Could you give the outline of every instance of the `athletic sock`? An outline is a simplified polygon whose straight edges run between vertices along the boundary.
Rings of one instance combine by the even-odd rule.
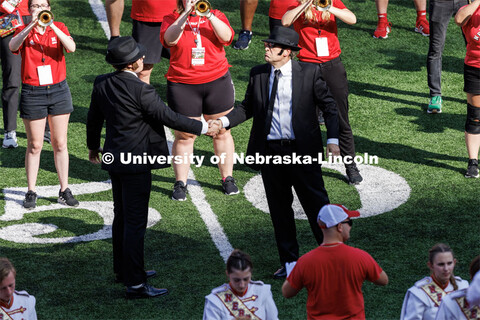
[[[422,11],[417,11],[417,20],[420,19],[426,19],[426,10],[420,10]]]

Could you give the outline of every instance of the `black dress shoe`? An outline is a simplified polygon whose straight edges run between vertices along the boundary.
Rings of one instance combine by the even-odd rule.
[[[282,267],[276,271],[273,275],[273,278],[276,279],[281,279],[286,278],[287,274],[286,268],[284,267]]]
[[[146,283],[145,283],[139,288],[137,288],[127,287],[126,292],[126,298],[129,299],[149,298],[162,296],[168,294],[168,290],[166,289],[161,289],[155,288],[152,286]]]
[[[155,277],[157,274],[155,270],[146,270],[146,277],[147,279]],[[123,283],[123,277],[119,274],[115,274],[115,283]]]

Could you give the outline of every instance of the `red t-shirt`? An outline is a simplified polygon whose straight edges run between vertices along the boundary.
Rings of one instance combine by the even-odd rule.
[[[176,0],[132,0],[131,18],[139,21],[148,22],[162,22],[164,16],[173,12],[176,8]]]
[[[480,68],[480,12],[478,8],[462,28],[464,34],[467,42],[467,46],[466,55],[464,62],[465,64],[473,67]]]
[[[30,14],[28,10],[28,0],[23,0],[16,6],[16,10],[18,10],[21,16],[29,16]],[[6,10],[5,10],[0,6],[0,15],[7,13]],[[5,0],[0,0],[0,4],[4,1]]]
[[[303,49],[296,55],[300,61],[315,63],[323,63],[335,59],[340,55],[341,51],[337,33],[337,26],[335,16],[330,13],[330,21],[323,21],[321,16],[322,12],[312,8],[312,11],[316,17],[316,22],[306,22],[304,12],[294,23],[294,29],[300,35],[299,46]],[[316,38],[326,38],[328,43],[328,56],[317,57]],[[339,0],[335,0],[333,3],[336,8],[345,9],[345,5]],[[300,5],[298,2],[297,4],[288,8],[289,11]]]
[[[300,258],[288,278],[289,283],[295,289],[299,290],[305,287],[308,293],[307,306],[307,313],[308,319],[323,319],[327,320],[344,319],[365,319],[364,302],[362,291],[362,285],[365,280],[374,281],[378,280],[382,269],[367,252],[344,244],[336,246],[321,246],[309,252]]]
[[[37,67],[43,65],[50,65],[54,84],[58,83],[66,79],[66,66],[63,46],[53,30],[48,26],[42,36],[34,27],[27,36],[17,52],[13,52],[16,54],[21,53],[22,59],[22,65],[21,69],[22,83],[28,84],[34,86],[40,86],[39,79],[37,71]],[[63,23],[55,21],[53,23],[68,36],[70,36],[68,29]],[[25,26],[17,28],[15,35],[25,28]],[[42,64],[42,57],[46,60]]]
[[[210,82],[219,78],[225,74],[230,66],[225,55],[224,46],[229,46],[233,39],[234,32],[224,14],[218,10],[211,10],[214,15],[228,25],[232,33],[232,37],[227,43],[223,43],[218,40],[210,23],[206,17],[190,16],[181,37],[176,45],[172,47],[167,46],[164,40],[164,35],[166,31],[176,20],[180,16],[176,12],[165,16],[161,28],[160,35],[160,39],[164,47],[170,48],[170,65],[166,77],[169,81],[188,84],[198,84]],[[205,60],[203,65],[192,65],[192,48],[196,47],[193,29],[197,29],[200,21],[200,25],[199,29],[202,45],[205,49]]]
[[[282,19],[283,15],[287,12],[288,8],[297,3],[297,0],[271,0],[270,2],[269,13],[269,17],[270,17],[274,19]]]

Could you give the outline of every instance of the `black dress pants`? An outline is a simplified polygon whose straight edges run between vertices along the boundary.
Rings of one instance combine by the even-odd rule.
[[[322,75],[335,101],[337,106],[339,126],[339,147],[342,156],[355,156],[355,147],[353,133],[349,121],[349,104],[348,99],[349,91],[346,71],[340,57],[335,58],[335,59],[319,64],[322,70]]]
[[[114,219],[112,229],[113,251],[113,258],[114,272],[121,275],[126,286],[138,285],[146,282],[146,275],[144,269],[144,240],[148,217],[148,207],[150,195],[152,178],[150,170],[149,172],[131,174],[123,173],[109,173],[112,183],[112,188],[114,204]]]
[[[320,164],[310,165],[277,165],[271,164],[262,166],[261,171],[268,204],[272,221],[281,264],[298,260],[299,256],[299,246],[296,237],[296,228],[294,214],[292,207],[293,199],[293,187],[306,214],[317,243],[321,244],[323,240],[323,235],[317,223],[317,216],[319,211],[324,205],[329,203],[328,196],[324,185],[321,168]],[[295,144],[289,145],[285,145],[275,142],[267,142],[267,148],[266,153],[270,155],[286,155],[296,151]]]

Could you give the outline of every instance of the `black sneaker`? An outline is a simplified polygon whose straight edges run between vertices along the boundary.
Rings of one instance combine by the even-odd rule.
[[[173,188],[172,200],[180,201],[184,201],[186,200],[187,186],[182,182],[184,181],[176,181]]]
[[[34,191],[29,190],[26,194],[23,203],[23,207],[27,209],[33,209],[36,207],[36,203],[37,195]]]
[[[469,159],[468,164],[467,171],[465,175],[466,178],[478,178],[479,176],[478,164],[478,160],[476,159]]]
[[[80,204],[79,203],[74,197],[70,189],[68,188],[66,188],[63,192],[59,191],[59,195],[58,202],[59,203],[69,206],[76,207]]]
[[[245,30],[241,30],[237,41],[234,45],[233,48],[239,50],[244,50],[248,49],[250,43],[253,35],[252,31]]]
[[[222,180],[222,187],[226,195],[234,195],[239,193],[239,190],[235,183],[235,181],[233,177],[229,176],[228,177],[227,176],[223,182]]]
[[[354,185],[358,185],[363,179],[359,172],[358,168],[357,168],[356,164],[347,164],[349,165],[345,165],[349,184]]]

